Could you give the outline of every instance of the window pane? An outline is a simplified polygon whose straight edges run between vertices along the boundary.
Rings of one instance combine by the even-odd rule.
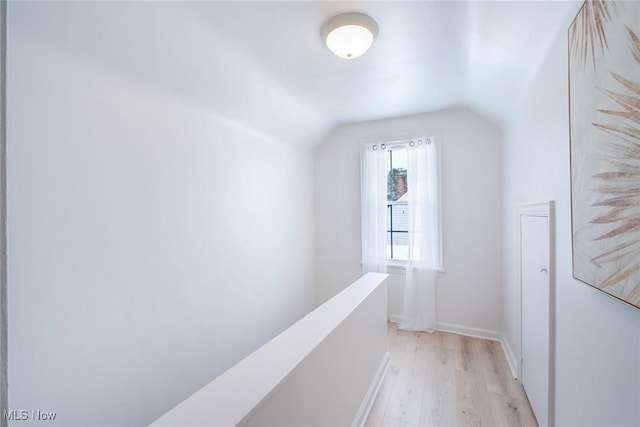
[[[387,178],[387,201],[396,201],[401,200],[408,190],[407,185],[407,150],[403,148],[400,149],[390,150],[387,155],[387,165],[388,169]]]
[[[390,206],[390,214],[388,217],[388,230],[397,231],[401,231],[408,232],[408,206],[405,204],[395,204]]]
[[[387,258],[395,260],[407,260],[408,256],[408,233],[397,233],[387,232]]]
[[[406,203],[398,202],[395,204],[389,204],[387,211],[387,258],[397,260],[406,260],[408,255],[408,207]]]

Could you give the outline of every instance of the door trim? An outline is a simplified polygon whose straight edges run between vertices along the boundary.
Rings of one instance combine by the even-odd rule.
[[[517,370],[519,382],[522,378],[523,344],[522,319],[522,217],[543,217],[547,218],[548,229],[547,236],[549,258],[548,263],[549,311],[549,348],[548,361],[549,365],[548,392],[548,421],[539,423],[551,426],[555,426],[555,303],[555,257],[555,201],[549,201],[540,203],[520,205],[517,210],[518,244],[517,271],[517,305],[520,338],[517,362]]]

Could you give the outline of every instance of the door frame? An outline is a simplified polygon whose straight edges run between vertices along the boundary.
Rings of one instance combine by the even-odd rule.
[[[519,331],[520,335],[519,346],[519,353],[517,359],[517,372],[520,383],[522,378],[523,353],[522,284],[522,217],[543,217],[547,218],[548,267],[549,305],[549,345],[548,364],[549,368],[548,389],[548,419],[546,425],[555,426],[555,316],[555,270],[555,201],[546,201],[548,202],[520,205],[517,210],[518,245],[517,268],[517,292]]]

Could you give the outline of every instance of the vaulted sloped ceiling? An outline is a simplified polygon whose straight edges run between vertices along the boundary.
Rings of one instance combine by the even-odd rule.
[[[12,5],[31,8],[29,13],[10,14],[12,28],[79,60],[92,62],[215,112],[250,130],[280,141],[312,146],[337,124],[413,114],[454,107],[471,108],[503,127],[507,126],[530,79],[535,73],[551,43],[570,13],[576,12],[576,3],[565,1],[522,1],[312,2],[233,2],[47,2]],[[320,26],[333,15],[349,11],[366,12],[379,23],[380,33],[372,48],[364,56],[350,61],[337,58],[324,45],[319,34]]]

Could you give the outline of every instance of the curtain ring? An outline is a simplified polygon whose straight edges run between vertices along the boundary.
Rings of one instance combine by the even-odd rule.
[[[372,148],[372,150],[376,151],[377,149],[377,145],[373,145]]]
[[[425,143],[430,144],[432,143],[432,140],[431,139],[427,139],[427,142]]]
[[[412,139],[409,143],[409,146],[412,147],[416,144],[414,142]]]
[[[386,147],[386,145],[385,144],[381,144],[380,147],[380,148],[384,150]]]

